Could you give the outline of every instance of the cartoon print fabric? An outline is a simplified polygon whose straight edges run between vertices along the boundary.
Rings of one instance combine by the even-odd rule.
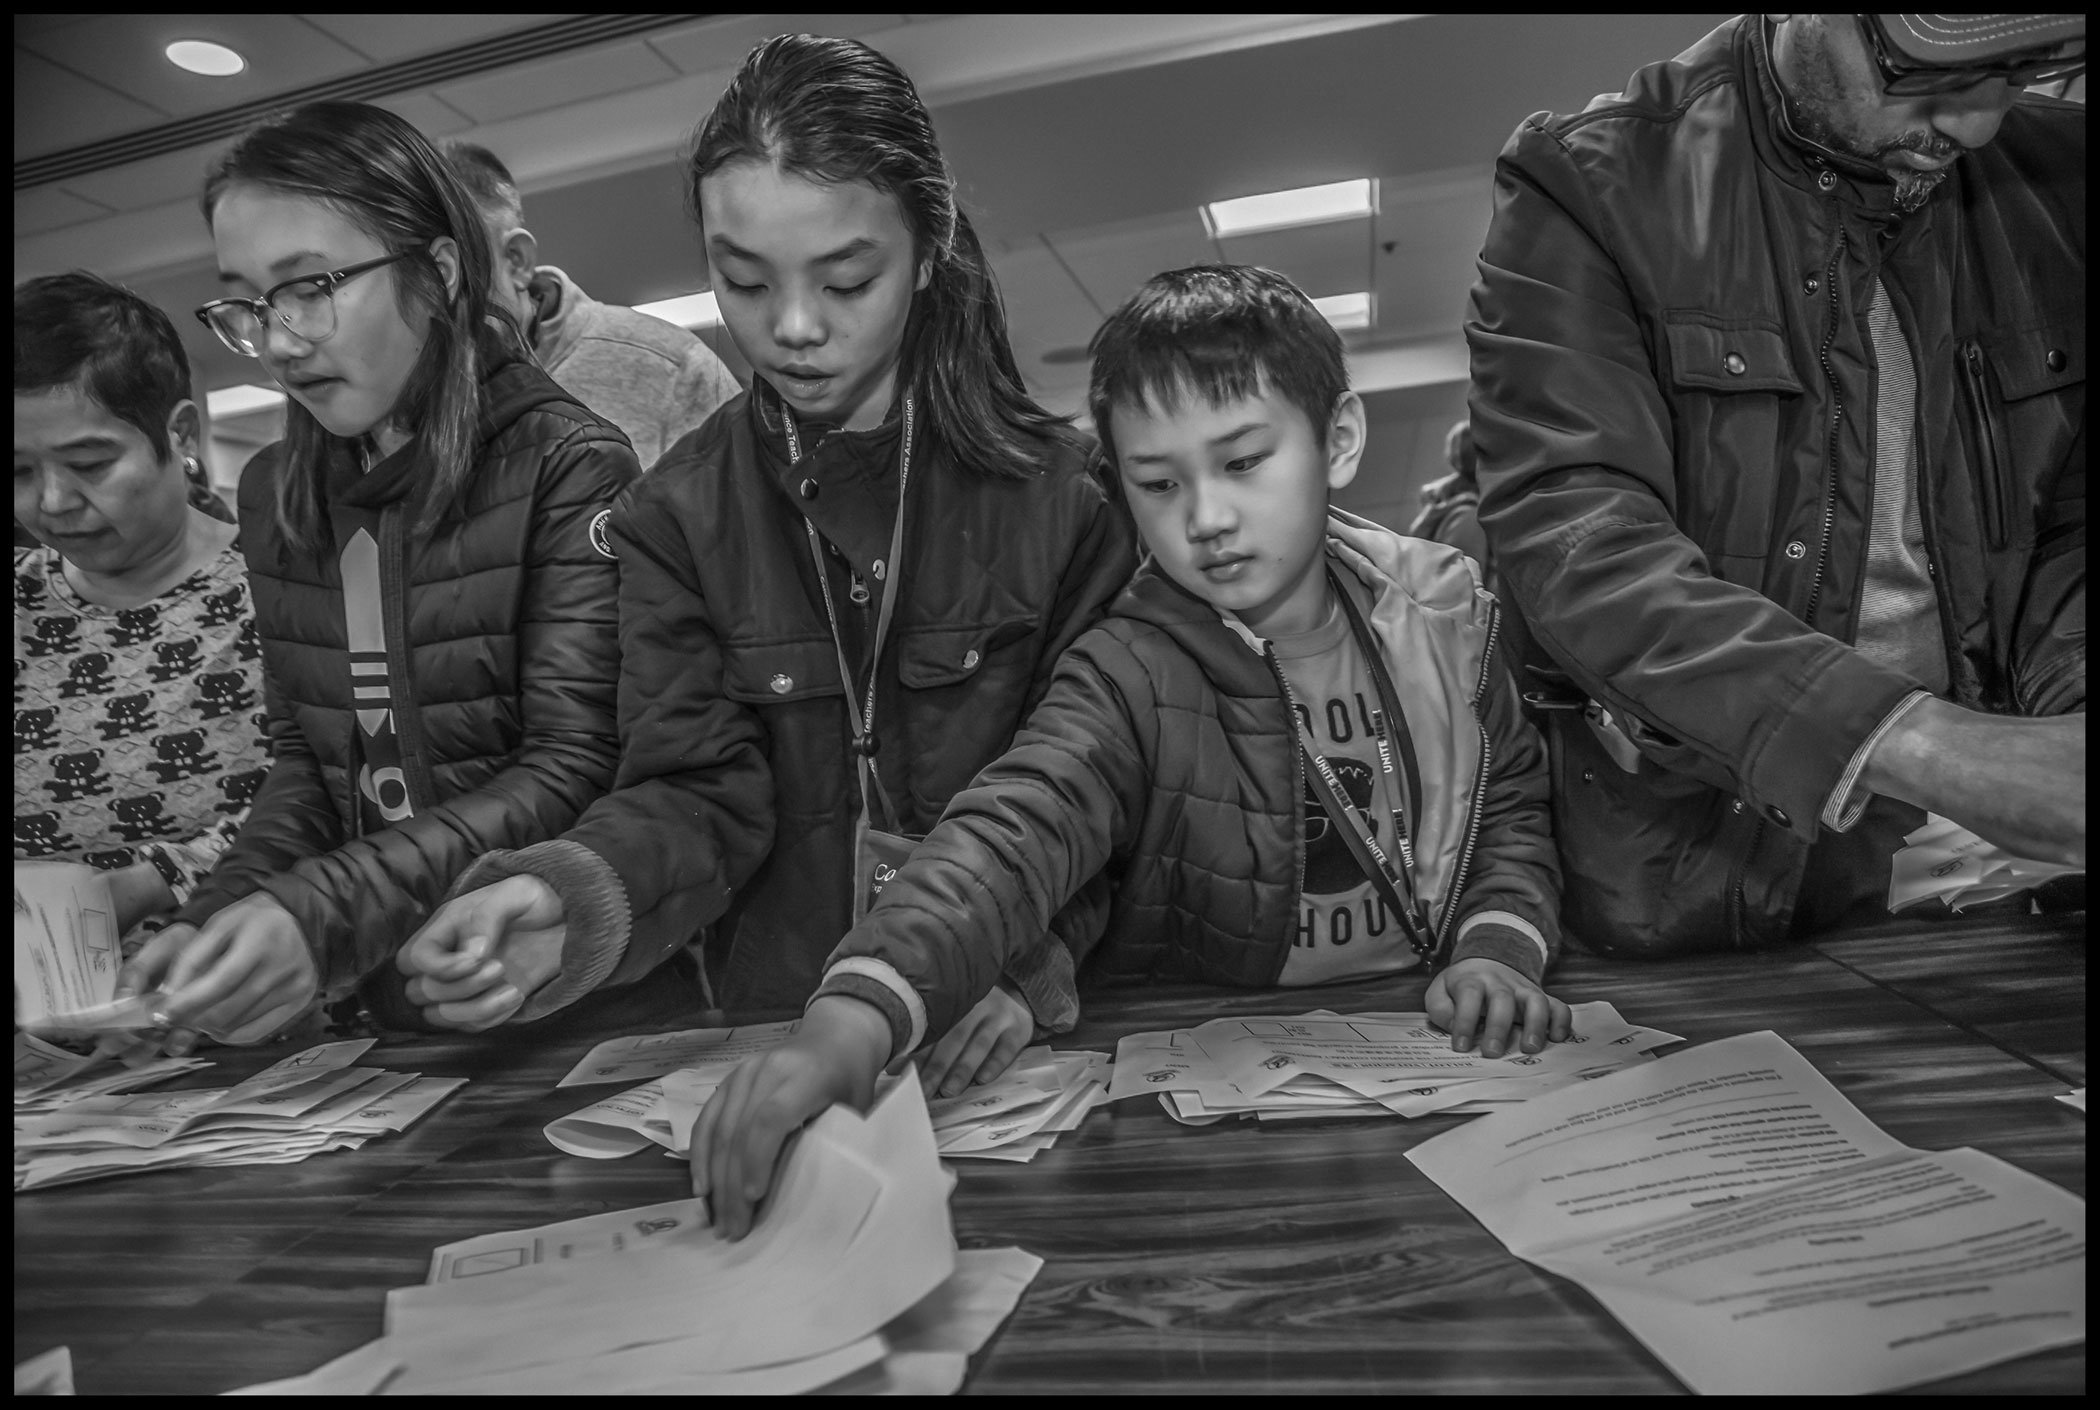
[[[116,611],[83,601],[66,580],[60,555],[47,548],[20,549],[15,555],[15,857],[68,859],[107,869],[150,860],[181,901],[228,845],[266,776],[269,760],[263,729],[262,670],[240,551],[236,545],[150,604]]]

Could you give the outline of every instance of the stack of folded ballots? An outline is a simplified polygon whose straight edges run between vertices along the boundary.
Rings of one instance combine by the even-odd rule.
[[[1425,1013],[1309,1014],[1217,1019],[1193,1029],[1135,1034],[1120,1041],[1107,1100],[1155,1093],[1172,1117],[1188,1124],[1207,1124],[1233,1114],[1267,1120],[1351,1116],[1477,1114],[1651,1059],[1656,1048],[1680,1041],[1676,1036],[1627,1023],[1608,1002],[1572,1005],[1573,1036],[1534,1055],[1514,1046],[1501,1058],[1452,1051],[1450,1035],[1430,1025]]]
[[[1958,913],[1973,906],[2005,899],[2060,876],[2080,874],[2083,869],[2017,857],[1944,817],[1930,813],[1925,825],[1905,836],[1905,845],[1892,860],[1888,907],[1893,911],[1936,898]]]
[[[782,1042],[798,1025],[790,1022],[617,1038],[595,1046],[557,1086],[648,1080],[550,1123],[544,1130],[549,1142],[569,1154],[602,1159],[625,1157],[654,1145],[683,1158],[700,1111],[737,1064]],[[1106,1053],[1055,1053],[1040,1047],[1026,1050],[1001,1079],[929,1105],[941,1156],[1026,1161],[1078,1124],[1089,1109],[1106,1099],[1109,1063]]]
[[[247,1388],[251,1393],[720,1394],[831,1392],[948,1393],[960,1388],[968,1361],[1017,1303],[1042,1261],[1019,1249],[957,1251],[947,1205],[953,1178],[939,1164],[929,1117],[914,1074],[888,1083],[866,1118],[836,1106],[809,1126],[793,1149],[751,1235],[737,1244],[718,1239],[696,1199],[604,1213],[541,1228],[481,1236],[438,1248],[426,1283],[388,1293],[384,1336],[300,1378]]]
[[[126,1095],[168,1078],[212,1064],[197,1059],[165,1059],[147,1067],[88,1074],[106,1061],[78,1058],[18,1034],[15,1139],[15,1187],[17,1192],[142,1170],[191,1166],[290,1163],[327,1151],[358,1148],[374,1136],[405,1128],[465,1082],[351,1065],[374,1043],[371,1039],[324,1044],[298,1053],[233,1087]]]

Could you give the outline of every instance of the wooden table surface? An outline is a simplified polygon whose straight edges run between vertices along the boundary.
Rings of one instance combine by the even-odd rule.
[[[1046,1261],[1015,1314],[971,1365],[976,1391],[1466,1391],[1552,1394],[1679,1392],[1680,1383],[1575,1285],[1519,1262],[1402,1156],[1462,1117],[1178,1126],[1148,1099],[1103,1108],[1030,1164],[960,1161],[953,1221],[964,1246],[1022,1245]],[[304,1371],[379,1334],[384,1290],[423,1279],[432,1247],[457,1238],[684,1196],[685,1166],[653,1150],[616,1162],[567,1157],[544,1141],[543,1125],[617,1088],[552,1088],[590,1044],[614,1033],[719,1024],[721,1014],[620,1024],[618,1012],[524,1043],[491,1037],[388,1039],[365,1062],[471,1081],[411,1132],[299,1164],[148,1173],[15,1198],[16,1360],[69,1344],[80,1392],[206,1393]],[[1639,966],[1571,957],[1554,986],[1568,1000],[1610,998],[1626,1016],[1699,1042],[1770,1027],[1798,1047],[1875,1122],[1916,1147],[1974,1146],[2084,1194],[2085,1118],[2051,1098],[2084,1078],[2084,916],[2046,920],[1896,925],[1788,951]],[[1056,1046],[1112,1051],[1117,1036],[1230,1014],[1420,1008],[1422,979],[1294,992],[1153,989],[1092,995],[1086,1022]],[[1958,1393],[2083,1392],[2084,1347],[2040,1354],[1929,1387]],[[229,1053],[195,1085],[221,1085],[282,1053]]]

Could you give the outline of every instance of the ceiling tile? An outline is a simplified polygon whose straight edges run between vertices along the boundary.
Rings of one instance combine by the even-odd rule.
[[[906,17],[896,14],[760,14],[718,16],[651,35],[648,43],[684,73],[697,73],[738,66],[749,51],[768,38],[785,33],[809,33],[855,38],[904,24]]]
[[[17,237],[58,229],[109,214],[108,208],[71,194],[57,186],[43,186],[16,192],[14,199],[14,230]]]
[[[55,33],[17,41],[67,68],[179,118],[265,98],[372,66],[364,57],[291,15],[251,14],[145,14],[95,15]],[[177,68],[164,55],[166,45],[178,39],[204,39],[231,47],[248,61],[248,69],[227,79],[199,76]]]
[[[438,139],[454,135],[477,125],[429,92],[413,92],[374,99],[374,103],[393,112],[407,120],[428,138]]]
[[[493,122],[602,95],[653,85],[678,77],[672,66],[644,43],[631,41],[530,64],[510,67],[483,77],[438,87],[437,96],[478,123]]]
[[[1382,182],[1373,269],[1377,308],[1377,330],[1380,337],[1424,336],[1456,331],[1462,324],[1492,209],[1489,167],[1410,190],[1396,183]]]
[[[1102,311],[1110,311],[1122,303],[1148,278],[1162,271],[1216,261],[1219,255],[1193,208],[1147,219],[1052,233],[1045,237]]]
[[[52,64],[17,45],[14,51],[14,157],[18,161],[165,122],[166,114]]]
[[[1240,236],[1219,242],[1227,262],[1258,265],[1286,275],[1311,298],[1370,290],[1373,224],[1368,217]]]
[[[65,189],[116,210],[134,210],[180,201],[195,202],[200,197],[207,168],[224,143],[211,143],[66,179]]]
[[[430,54],[487,38],[574,17],[570,14],[302,14],[298,17],[377,62],[384,63]]]

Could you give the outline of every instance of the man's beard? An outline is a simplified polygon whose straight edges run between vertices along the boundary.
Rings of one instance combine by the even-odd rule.
[[[1900,150],[1934,158],[1957,157],[1964,149],[1951,138],[1936,132],[1909,132],[1891,141],[1872,142],[1858,133],[1838,92],[1837,77],[1826,56],[1818,54],[1807,63],[1791,113],[1800,135],[1827,149],[1865,163],[1881,171],[1894,184],[1894,207],[1899,214],[1908,214],[1920,208],[1952,168],[1923,172],[1887,162],[1889,155]]]

